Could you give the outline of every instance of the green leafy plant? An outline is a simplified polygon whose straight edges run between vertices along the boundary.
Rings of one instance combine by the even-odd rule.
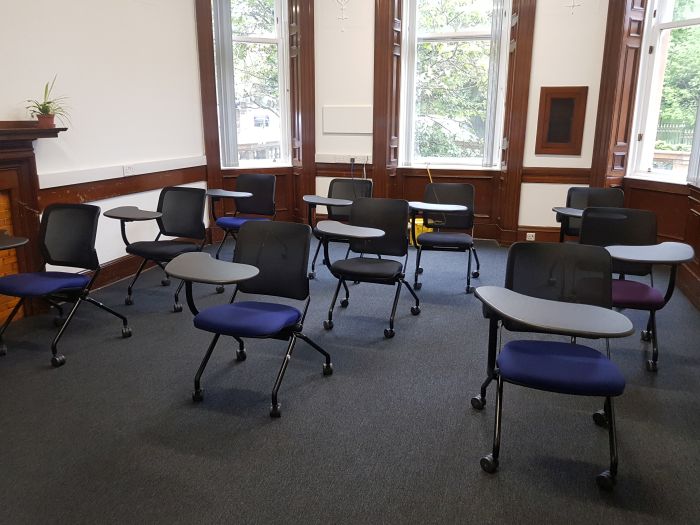
[[[52,98],[52,92],[56,79],[54,75],[53,81],[45,83],[43,100],[27,99],[29,105],[25,107],[33,118],[39,115],[55,115],[63,123],[70,120],[67,108],[64,103],[67,97],[60,97]]]

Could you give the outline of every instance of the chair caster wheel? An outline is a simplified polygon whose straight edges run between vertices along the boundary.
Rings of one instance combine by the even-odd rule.
[[[333,368],[331,363],[324,363],[323,366],[323,374],[324,376],[328,376],[333,374]]]
[[[220,285],[216,287],[216,293],[220,294],[225,292],[225,287]]]
[[[122,338],[128,338],[132,336],[132,331],[130,327],[126,326],[122,328]]]
[[[203,401],[203,390],[201,389],[195,389],[192,394],[192,398],[193,402],[199,402]]]
[[[64,324],[65,320],[65,319],[59,316],[55,316],[53,320],[53,323],[55,327],[60,327]]]
[[[280,407],[281,405],[279,403],[275,405],[272,405],[270,412],[270,417],[275,418],[280,418],[281,416]]]
[[[422,287],[422,283],[418,282],[415,282],[413,287],[415,291],[416,290],[420,290]]]
[[[613,489],[616,481],[614,476],[608,469],[598,475],[596,478],[596,482],[598,486],[601,490],[609,491]]]
[[[309,272],[308,275],[308,279],[312,280],[315,279],[315,272]]]
[[[472,294],[474,291],[474,287],[466,287],[465,292],[467,294]]]
[[[324,329],[329,330],[333,329],[333,321],[331,320],[324,320],[323,325]]]
[[[360,283],[360,281],[354,281],[353,284],[355,285],[359,285]]]
[[[161,285],[164,286],[169,286],[170,284],[170,279],[168,278],[163,278],[161,281]]]
[[[246,360],[247,356],[247,354],[244,349],[240,349],[236,351],[236,361],[241,362]]]
[[[420,314],[421,312],[421,310],[419,306],[415,306],[411,307],[411,314],[415,316]]]
[[[175,303],[173,306],[173,312],[176,313],[182,312],[183,308],[183,306],[179,303]]]
[[[126,297],[124,302],[126,306],[127,305],[133,305],[133,300],[131,296],[130,295]]]
[[[388,339],[393,338],[395,334],[395,332],[394,330],[390,328],[391,329],[385,329],[384,332],[384,337]]]
[[[498,470],[499,463],[498,459],[493,457],[493,454],[489,454],[486,456],[482,457],[480,461],[480,465],[483,470],[488,473],[494,473]]]
[[[473,278],[478,278],[480,276],[480,272],[478,271],[473,271],[471,275],[472,275]]]
[[[651,341],[652,337],[651,336],[651,332],[647,330],[643,330],[641,333],[641,340],[647,342]]]
[[[483,410],[486,404],[486,399],[481,396],[482,395],[478,395],[471,398],[471,407],[477,410]]]
[[[64,365],[66,361],[66,359],[64,355],[59,354],[54,356],[51,359],[51,365],[55,368],[57,368]]]
[[[342,299],[340,303],[340,306],[344,308],[347,308],[349,304],[349,303],[348,299]]]
[[[598,426],[603,427],[607,427],[608,425],[608,420],[605,414],[604,410],[599,410],[592,414],[592,416],[594,423]]]
[[[421,267],[417,268],[416,273],[418,274],[422,274],[424,270],[422,269],[424,268]]]
[[[647,371],[652,372],[657,372],[658,370],[657,363],[656,361],[648,360],[646,363],[646,367]]]

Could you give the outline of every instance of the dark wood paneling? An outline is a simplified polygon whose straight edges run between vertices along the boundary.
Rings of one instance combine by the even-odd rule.
[[[591,170],[587,168],[569,168],[547,167],[522,167],[522,182],[529,183],[549,183],[572,184],[589,184],[591,175]]]
[[[91,202],[136,193],[155,190],[159,190],[164,187],[191,183],[207,180],[207,171],[205,166],[194,167],[119,178],[41,189],[39,193],[39,203],[41,211],[51,203],[78,203]]]
[[[695,254],[694,260],[681,266],[678,276],[678,284],[680,288],[694,305],[700,309],[700,188],[693,186],[689,186],[688,205],[686,219],[684,240],[693,247]]]
[[[351,177],[351,165],[348,163],[316,163],[316,176],[331,177]],[[354,166],[353,173],[355,178],[363,178],[363,164],[355,164]],[[374,179],[373,174],[373,166],[368,164],[364,166],[367,178]]]
[[[651,210],[656,213],[659,240],[682,241],[686,234],[686,220],[688,215],[689,191],[686,185],[673,184],[625,178],[623,184],[625,195],[625,206],[632,208]]]

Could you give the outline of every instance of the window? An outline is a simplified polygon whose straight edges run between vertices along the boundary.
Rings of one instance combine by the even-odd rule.
[[[509,30],[510,0],[404,0],[404,24],[401,137],[401,161],[404,166],[429,163],[492,166],[499,165],[502,132]]]
[[[635,117],[635,132],[638,140],[634,147],[635,172],[660,175],[670,181],[678,182],[693,181],[698,184],[698,155],[700,151],[700,134],[698,130],[698,101],[700,97],[700,0],[654,0],[648,7],[645,35],[645,59],[641,67],[639,92]]]
[[[289,150],[290,136],[288,91],[288,45],[286,17],[286,0],[214,0],[213,4],[221,157],[222,167],[254,166],[289,163]]]

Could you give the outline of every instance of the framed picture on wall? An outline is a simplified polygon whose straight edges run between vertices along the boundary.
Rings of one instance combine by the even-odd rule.
[[[541,87],[535,150],[535,154],[552,155],[580,155],[581,151],[584,126],[588,86],[570,86],[568,87]]]

